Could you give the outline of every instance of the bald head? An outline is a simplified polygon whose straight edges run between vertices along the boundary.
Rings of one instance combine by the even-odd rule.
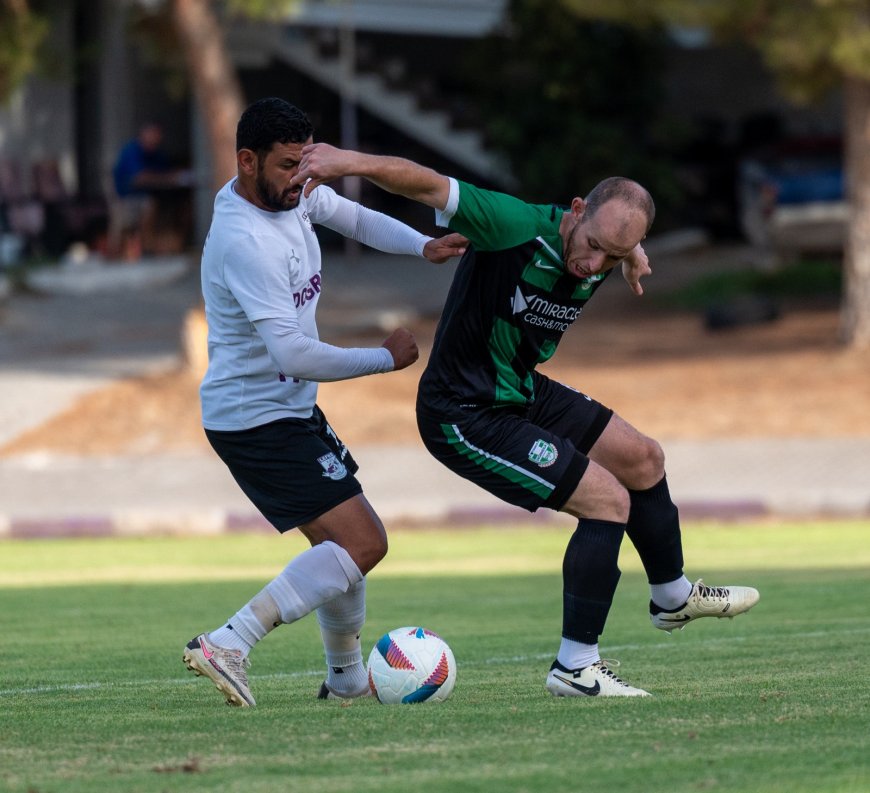
[[[596,185],[586,198],[585,216],[586,220],[591,220],[602,206],[613,200],[619,200],[629,211],[629,216],[635,211],[641,215],[645,223],[645,232],[649,231],[655,216],[655,207],[651,196],[647,190],[635,181],[622,177],[609,177]]]

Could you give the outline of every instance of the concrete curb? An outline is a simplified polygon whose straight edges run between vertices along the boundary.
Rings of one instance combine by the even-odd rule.
[[[248,532],[272,532],[271,528],[246,499],[216,456],[206,453],[114,458],[26,457],[0,459],[0,538],[101,537],[130,537],[156,535],[212,536]],[[785,440],[757,439],[724,441],[666,443],[670,488],[684,520],[738,521],[763,518],[800,519],[812,517],[863,518],[870,516],[870,492],[865,475],[870,468],[870,439]],[[459,527],[482,524],[573,523],[570,517],[544,510],[534,514],[506,505],[442,467],[418,445],[354,447],[366,496],[388,527],[450,526]]]

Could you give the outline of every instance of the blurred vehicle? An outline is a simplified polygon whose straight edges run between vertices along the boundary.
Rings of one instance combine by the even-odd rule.
[[[738,194],[742,230],[748,240],[774,263],[792,259],[804,254],[841,254],[844,247],[849,214],[845,194],[845,183],[839,139],[813,138],[790,141],[743,160],[739,165]]]

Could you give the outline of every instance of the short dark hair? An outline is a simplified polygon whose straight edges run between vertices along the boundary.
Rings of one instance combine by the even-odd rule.
[[[630,179],[616,176],[607,178],[597,184],[585,199],[586,203],[584,214],[586,219],[591,219],[601,206],[614,199],[619,199],[633,209],[642,212],[647,220],[647,232],[651,228],[655,215],[655,205],[649,192],[638,183]]]
[[[247,107],[238,121],[236,136],[236,150],[250,149],[259,156],[267,154],[275,143],[304,143],[313,133],[313,126],[305,113],[295,106],[278,97],[269,97],[256,101]]]

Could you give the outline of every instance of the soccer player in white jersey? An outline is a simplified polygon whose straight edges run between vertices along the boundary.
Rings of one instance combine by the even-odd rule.
[[[384,252],[418,255],[437,263],[464,252],[466,239],[457,233],[434,240],[393,219],[338,196],[331,188],[322,185],[306,196],[289,182],[297,172],[303,146],[312,142],[312,126],[304,113],[280,98],[265,98],[248,106],[237,127],[238,174],[217,193],[211,227],[203,250],[201,276],[208,330],[209,365],[201,386],[202,417],[207,438],[244,492],[280,533],[297,527],[312,544],[225,623],[190,640],[182,656],[189,670],[209,678],[232,706],[255,706],[247,678],[248,655],[253,646],[278,625],[291,623],[316,610],[325,649],[328,672],[318,697],[349,699],[369,693],[359,638],[365,617],[365,576],[387,553],[386,531],[355,477],[357,465],[316,404],[317,383],[398,370],[413,364],[419,353],[411,331],[397,328],[378,348],[342,348],[319,341],[315,313],[321,289],[321,251],[312,225],[317,223]]]

